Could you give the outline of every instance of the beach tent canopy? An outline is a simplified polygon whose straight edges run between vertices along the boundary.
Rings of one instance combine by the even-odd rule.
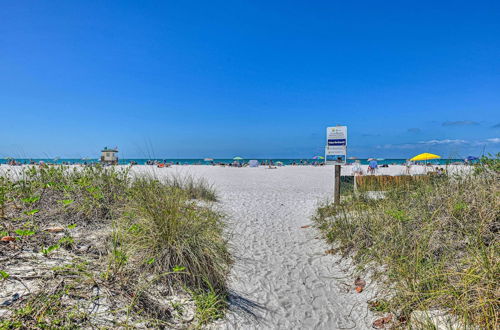
[[[469,161],[477,160],[480,158],[473,156],[468,156],[466,159]]]
[[[258,160],[250,160],[249,162],[249,166],[252,167],[258,167],[259,165],[259,164]]]
[[[243,158],[238,156],[237,156],[232,159],[234,160],[243,160]]]
[[[312,157],[312,159],[324,159],[324,157],[322,156],[318,156],[320,155]]]
[[[429,153],[423,153],[418,155],[417,155],[410,159],[412,161],[422,161],[436,159],[442,158],[438,155],[437,155]]]

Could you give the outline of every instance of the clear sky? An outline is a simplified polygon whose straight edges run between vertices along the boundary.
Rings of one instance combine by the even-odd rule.
[[[96,157],[103,146],[119,147],[121,157],[197,158],[202,157],[308,157],[324,152],[326,126],[340,124],[348,125],[349,156],[363,157],[408,157],[421,152],[434,152],[446,157],[460,157],[500,151],[500,1],[163,1],[1,1],[0,20],[0,157]]]

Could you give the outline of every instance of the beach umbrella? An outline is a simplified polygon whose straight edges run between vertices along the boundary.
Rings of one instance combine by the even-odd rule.
[[[473,156],[469,156],[465,159],[469,161],[477,160],[480,158]]]
[[[324,159],[324,157],[322,156],[318,156],[320,155],[312,157],[312,159]]]
[[[423,153],[418,155],[417,155],[410,159],[412,161],[422,161],[436,159],[442,158],[438,155],[437,155],[429,153]]]
[[[232,159],[234,160],[243,160],[243,158],[238,156],[237,156]]]

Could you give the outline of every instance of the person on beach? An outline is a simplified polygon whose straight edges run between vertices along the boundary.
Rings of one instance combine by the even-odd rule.
[[[356,175],[363,175],[363,171],[361,167],[360,162],[358,159],[354,164],[352,170],[353,170],[353,174]]]
[[[376,169],[378,168],[378,164],[377,161],[373,160],[369,162],[368,172],[371,174],[375,174]]]
[[[406,168],[406,174],[409,175],[410,175],[411,168],[411,164],[412,165],[410,160],[407,160],[405,164]]]

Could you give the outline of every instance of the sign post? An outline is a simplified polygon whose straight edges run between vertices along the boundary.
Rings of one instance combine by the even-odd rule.
[[[347,126],[338,126],[332,127],[327,127],[327,138],[325,150],[325,164],[335,164],[334,169],[334,199],[333,197],[334,204],[339,205],[340,203],[341,172],[341,164],[345,164],[347,160]]]
[[[341,165],[335,165],[334,168],[334,204],[339,205],[340,203],[340,195],[341,175]]]

